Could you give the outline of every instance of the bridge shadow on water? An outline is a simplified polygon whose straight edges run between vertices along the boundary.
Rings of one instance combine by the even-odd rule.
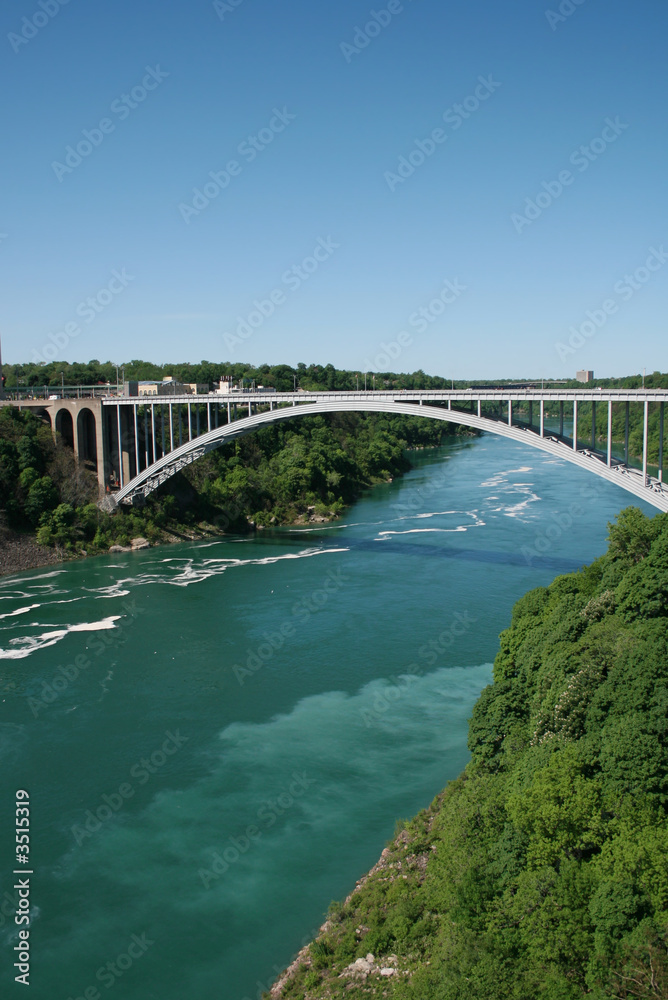
[[[549,570],[558,573],[569,573],[579,570],[584,563],[575,560],[543,555],[532,555],[530,559],[518,552],[507,552],[482,549],[463,548],[447,545],[432,545],[384,540],[359,539],[347,537],[339,539],[338,543],[333,543],[331,535],[315,530],[306,532],[302,530],[298,532],[288,531],[264,532],[255,536],[254,543],[293,546],[299,537],[299,542],[327,549],[340,549],[343,544],[347,548],[359,551],[367,551],[379,554],[385,553],[433,559],[437,558],[463,561]],[[340,525],[343,530],[347,525]]]

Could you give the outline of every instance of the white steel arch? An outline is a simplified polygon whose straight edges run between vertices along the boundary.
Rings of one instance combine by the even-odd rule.
[[[331,399],[322,398],[319,402],[282,406],[233,421],[190,440],[166,454],[133,478],[117,493],[108,495],[102,502],[103,507],[111,511],[120,503],[141,504],[147,496],[178,471],[210,451],[266,425],[299,417],[340,412],[377,412],[430,418],[466,426],[481,431],[503,436],[549,453],[613,483],[664,512],[668,512],[668,491],[660,481],[618,462],[606,460],[589,449],[576,449],[544,430],[541,423],[541,433],[532,429],[454,409],[367,397],[346,399],[340,397]],[[253,400],[256,405],[267,402],[260,397]]]

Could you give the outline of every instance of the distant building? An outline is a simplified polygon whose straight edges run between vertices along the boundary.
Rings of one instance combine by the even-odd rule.
[[[214,389],[215,393],[224,395],[241,392],[241,389],[233,384],[232,379],[227,377],[222,377],[219,382],[218,388]]]
[[[138,395],[158,395],[158,383],[149,381],[140,381],[138,384]]]
[[[138,383],[138,395],[164,396],[169,395],[194,395],[204,393],[208,393],[209,389],[208,384],[202,383],[183,383],[176,380],[172,377],[165,377],[162,382],[148,381],[143,381]]]
[[[580,370],[576,372],[576,380],[580,382],[585,383],[592,381],[594,378],[594,372],[591,370]]]
[[[260,385],[256,386],[254,381],[250,388],[243,388],[234,384],[230,377],[221,377],[218,387],[213,390],[217,394],[226,395],[246,392],[274,393],[276,391],[274,387]]]

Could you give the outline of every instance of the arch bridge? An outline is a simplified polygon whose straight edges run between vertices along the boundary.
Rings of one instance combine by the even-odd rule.
[[[110,455],[104,467],[112,469],[101,506],[112,512],[119,504],[144,505],[146,497],[173,475],[212,450],[268,424],[304,416],[346,412],[376,412],[424,417],[466,426],[479,431],[496,434],[542,450],[612,482],[664,512],[668,512],[668,490],[663,482],[664,411],[668,390],[588,389],[470,389],[460,390],[313,392],[243,392],[176,397],[114,397],[100,400]],[[629,453],[630,407],[642,407],[642,456],[639,469],[631,466]],[[650,421],[659,428],[658,467],[653,475],[647,462]],[[618,438],[613,441],[613,419]],[[604,420],[596,419],[604,409]]]

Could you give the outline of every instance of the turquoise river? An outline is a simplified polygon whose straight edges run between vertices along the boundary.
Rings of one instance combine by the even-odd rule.
[[[403,478],[371,490],[337,523],[107,556],[0,579],[0,982],[2,997],[28,996],[33,1000],[149,1000],[254,1000],[321,925],[330,900],[343,898],[378,857],[398,821],[419,811],[467,764],[466,723],[479,692],[489,682],[500,631],[508,624],[513,604],[523,593],[595,558],[605,549],[608,521],[634,500],[620,489],[537,451],[505,440],[482,436],[413,455],[414,469]],[[14,982],[17,908],[14,805],[16,790],[27,791],[30,805],[30,990]]]

